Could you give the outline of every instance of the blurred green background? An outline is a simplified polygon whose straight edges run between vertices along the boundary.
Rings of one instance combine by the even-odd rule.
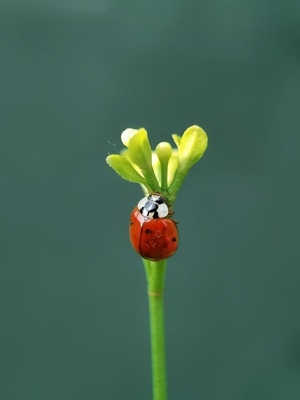
[[[300,30],[300,3],[295,1],[204,1],[181,0],[170,1],[74,0],[33,0],[29,1],[2,1],[0,6],[1,54],[1,269],[0,292],[1,316],[0,399],[7,400],[151,399],[151,376],[146,285],[141,261],[130,246],[127,233],[129,213],[143,195],[138,186],[122,181],[105,163],[106,154],[121,150],[120,133],[127,127],[146,127],[153,146],[193,124],[201,125],[209,134],[209,147],[203,159],[192,170],[175,204],[181,239],[180,250],[168,263],[166,295],[169,391],[171,400],[292,400],[300,398],[300,279],[299,262]]]

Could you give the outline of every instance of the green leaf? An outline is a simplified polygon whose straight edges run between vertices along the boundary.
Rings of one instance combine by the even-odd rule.
[[[112,154],[114,155],[109,155],[106,159],[107,164],[114,169],[117,174],[118,174],[124,179],[131,182],[143,184],[147,184],[143,176],[138,173],[134,168],[128,159],[120,155]]]
[[[179,159],[179,168],[182,170],[188,170],[201,158],[204,153],[206,149],[208,144],[208,140],[207,135],[203,129],[196,125],[195,125],[188,128],[184,133],[181,139],[179,146],[179,151],[178,155]]]
[[[168,185],[169,187],[172,181],[173,181],[176,171],[178,167],[178,151],[177,149],[173,149],[172,152],[172,154],[169,161],[168,168]]]
[[[132,164],[136,165],[138,169],[140,169],[144,177],[147,186],[151,192],[156,192],[161,191],[160,187],[154,172],[152,165],[152,152],[147,133],[145,129],[141,127],[129,141],[128,146],[128,155]]]
[[[181,140],[181,136],[180,136],[176,134],[172,134],[171,137],[172,135],[173,140],[178,148],[179,148]]]
[[[128,153],[131,161],[135,164],[142,170],[147,170],[152,169],[152,152],[147,133],[145,129],[141,128],[130,140],[128,144]]]
[[[201,158],[207,148],[208,140],[207,136],[204,130],[198,126],[195,125],[188,128],[184,133],[182,137],[178,146],[178,167],[175,171],[174,177],[169,187],[169,192],[170,194],[169,199],[171,203],[174,203],[177,193],[186,177],[188,173],[190,168]],[[175,135],[172,135],[175,142],[177,145],[178,137],[174,138]]]

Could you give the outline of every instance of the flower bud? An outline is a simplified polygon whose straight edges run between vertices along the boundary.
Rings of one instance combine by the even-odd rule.
[[[160,142],[156,147],[156,153],[159,159],[161,164],[163,165],[168,163],[172,153],[172,146],[167,142]]]

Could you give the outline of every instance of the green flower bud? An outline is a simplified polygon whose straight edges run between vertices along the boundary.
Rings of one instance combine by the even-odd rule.
[[[160,142],[156,147],[156,153],[159,159],[161,164],[167,164],[171,156],[172,152],[172,146],[167,142]]]

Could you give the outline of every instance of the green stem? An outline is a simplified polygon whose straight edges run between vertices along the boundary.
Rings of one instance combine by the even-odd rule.
[[[175,201],[175,200],[177,193],[181,186],[188,172],[188,170],[186,170],[182,171],[179,167],[176,172],[172,182],[169,188],[169,194],[170,192],[169,200],[172,205]]]
[[[155,192],[160,192],[160,187],[154,172],[153,168],[152,167],[144,170],[142,170],[142,171],[148,186],[152,188],[151,189],[150,193]]]
[[[168,188],[168,180],[167,182],[168,174],[168,162],[164,163],[161,163],[161,184],[162,192],[167,192]]]
[[[165,345],[164,318],[164,282],[166,267],[166,260],[155,262],[144,260],[148,284],[149,309],[150,315],[151,346],[152,364],[153,399],[154,400],[167,400],[167,385],[166,368]]]

